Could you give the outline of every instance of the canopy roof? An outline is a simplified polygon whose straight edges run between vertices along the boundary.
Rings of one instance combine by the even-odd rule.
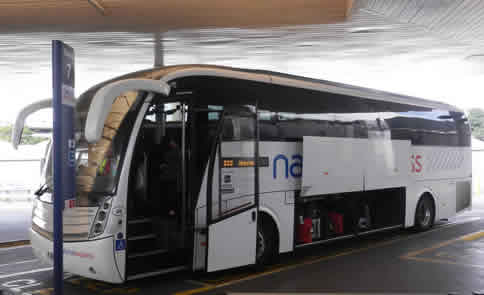
[[[126,0],[36,0],[8,0],[0,2],[0,32],[38,32],[57,31],[70,32],[134,31],[141,32],[157,32],[175,29],[210,27],[258,27],[262,26],[330,23],[344,21],[352,6],[353,0],[280,0],[274,1],[220,0],[185,0],[181,1],[151,0],[138,1]]]

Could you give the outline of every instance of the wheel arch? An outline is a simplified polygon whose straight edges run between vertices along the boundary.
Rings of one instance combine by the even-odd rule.
[[[261,220],[261,222],[266,222],[268,221],[273,223],[276,233],[276,241],[277,245],[278,253],[280,253],[280,224],[276,216],[273,212],[267,208],[261,206],[259,209],[259,217]]]
[[[413,216],[415,221],[415,217],[417,210],[418,204],[423,197],[428,196],[429,196],[433,206],[434,210],[434,222],[439,219],[438,217],[440,214],[439,209],[437,205],[437,202],[435,193],[429,188],[424,188],[418,195],[417,201],[414,207],[414,212]]]

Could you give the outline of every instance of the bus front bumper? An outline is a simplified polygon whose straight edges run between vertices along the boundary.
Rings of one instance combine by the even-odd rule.
[[[124,283],[124,263],[118,263],[117,261],[125,262],[125,251],[116,251],[113,236],[103,238],[93,240],[70,242],[64,242],[63,246],[64,256],[63,254],[64,271],[85,277],[112,283]],[[53,263],[53,242],[31,229],[30,234],[31,245],[35,256],[43,262],[52,265]],[[118,259],[114,258],[118,255]]]

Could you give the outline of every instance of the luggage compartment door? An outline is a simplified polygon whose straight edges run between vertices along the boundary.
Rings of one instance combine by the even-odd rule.
[[[303,169],[301,197],[308,196],[346,192],[363,191],[364,187],[365,156],[368,151],[368,139],[348,138],[314,137],[308,136],[303,137]]]

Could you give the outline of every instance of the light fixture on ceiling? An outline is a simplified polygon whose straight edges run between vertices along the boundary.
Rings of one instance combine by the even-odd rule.
[[[104,7],[102,5],[98,0],[87,0],[98,12],[104,16],[106,15],[106,11]]]
[[[352,27],[346,30],[350,33],[360,34],[369,33],[376,33],[389,30],[392,28],[389,26],[373,26],[369,27]]]
[[[465,57],[465,60],[470,61],[474,61],[483,62],[484,60],[484,54],[471,54],[473,55],[469,55]]]

